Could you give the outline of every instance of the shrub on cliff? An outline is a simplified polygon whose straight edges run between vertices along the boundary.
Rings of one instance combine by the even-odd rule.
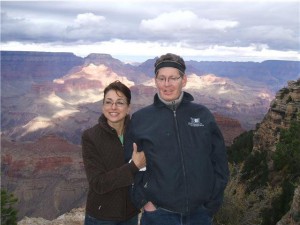
[[[299,176],[300,172],[300,122],[296,121],[291,124],[291,125],[289,129],[285,130],[281,130],[279,143],[277,144],[275,153],[273,157],[275,169],[278,171],[283,171],[284,175],[289,177],[292,176]]]
[[[17,225],[17,210],[12,206],[17,202],[17,198],[14,197],[13,194],[9,193],[5,190],[1,190],[1,225]]]
[[[253,146],[253,131],[251,130],[241,134],[237,137],[234,139],[233,144],[229,147],[228,152],[228,159],[230,163],[240,163],[242,162],[251,154]]]
[[[255,152],[249,155],[246,159],[244,163],[242,168],[242,172],[241,181],[242,181],[246,183],[248,192],[250,192],[258,188],[260,188],[267,185],[269,172],[268,170],[267,159],[267,152],[265,151],[255,151]]]

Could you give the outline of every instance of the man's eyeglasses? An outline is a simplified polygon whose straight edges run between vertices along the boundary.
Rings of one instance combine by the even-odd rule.
[[[161,77],[159,76],[157,77],[156,78],[157,82],[161,84],[163,84],[167,81],[169,84],[173,84],[177,83],[177,81],[181,78],[182,78],[181,76],[177,77],[168,77],[168,78],[161,76]]]
[[[118,100],[115,102],[114,102],[111,100],[104,100],[103,103],[104,106],[107,107],[111,107],[115,104],[116,107],[118,108],[122,108],[126,106],[127,104],[127,102],[122,100]]]

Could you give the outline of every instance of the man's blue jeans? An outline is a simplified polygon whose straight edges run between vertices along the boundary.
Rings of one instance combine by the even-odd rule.
[[[85,215],[85,218],[84,225],[138,225],[138,216],[134,216],[134,217],[126,221],[121,222],[111,221],[103,220],[99,220],[88,215]]]
[[[212,218],[204,207],[201,207],[192,213],[187,215],[184,215],[166,210],[161,208],[157,208],[157,210],[151,212],[145,211],[143,212],[141,220],[141,225],[212,225]]]

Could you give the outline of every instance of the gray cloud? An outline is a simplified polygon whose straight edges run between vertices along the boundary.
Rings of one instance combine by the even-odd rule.
[[[116,40],[143,42],[162,42],[172,44],[179,44],[189,48],[201,49],[207,46],[247,47],[252,45],[267,46],[271,49],[287,51],[291,50],[299,52],[299,1],[293,1],[200,1],[131,1],[120,2],[110,1],[63,1],[45,2],[41,1],[31,2],[13,2],[3,1],[1,5],[1,35],[2,43],[7,43],[12,41],[24,43],[59,43],[64,44],[79,43],[89,43]]]

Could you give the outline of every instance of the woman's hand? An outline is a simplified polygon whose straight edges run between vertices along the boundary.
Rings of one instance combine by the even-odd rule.
[[[143,151],[139,152],[137,150],[137,146],[134,142],[133,144],[133,148],[132,159],[135,165],[140,169],[146,166],[146,159],[145,155]]]

